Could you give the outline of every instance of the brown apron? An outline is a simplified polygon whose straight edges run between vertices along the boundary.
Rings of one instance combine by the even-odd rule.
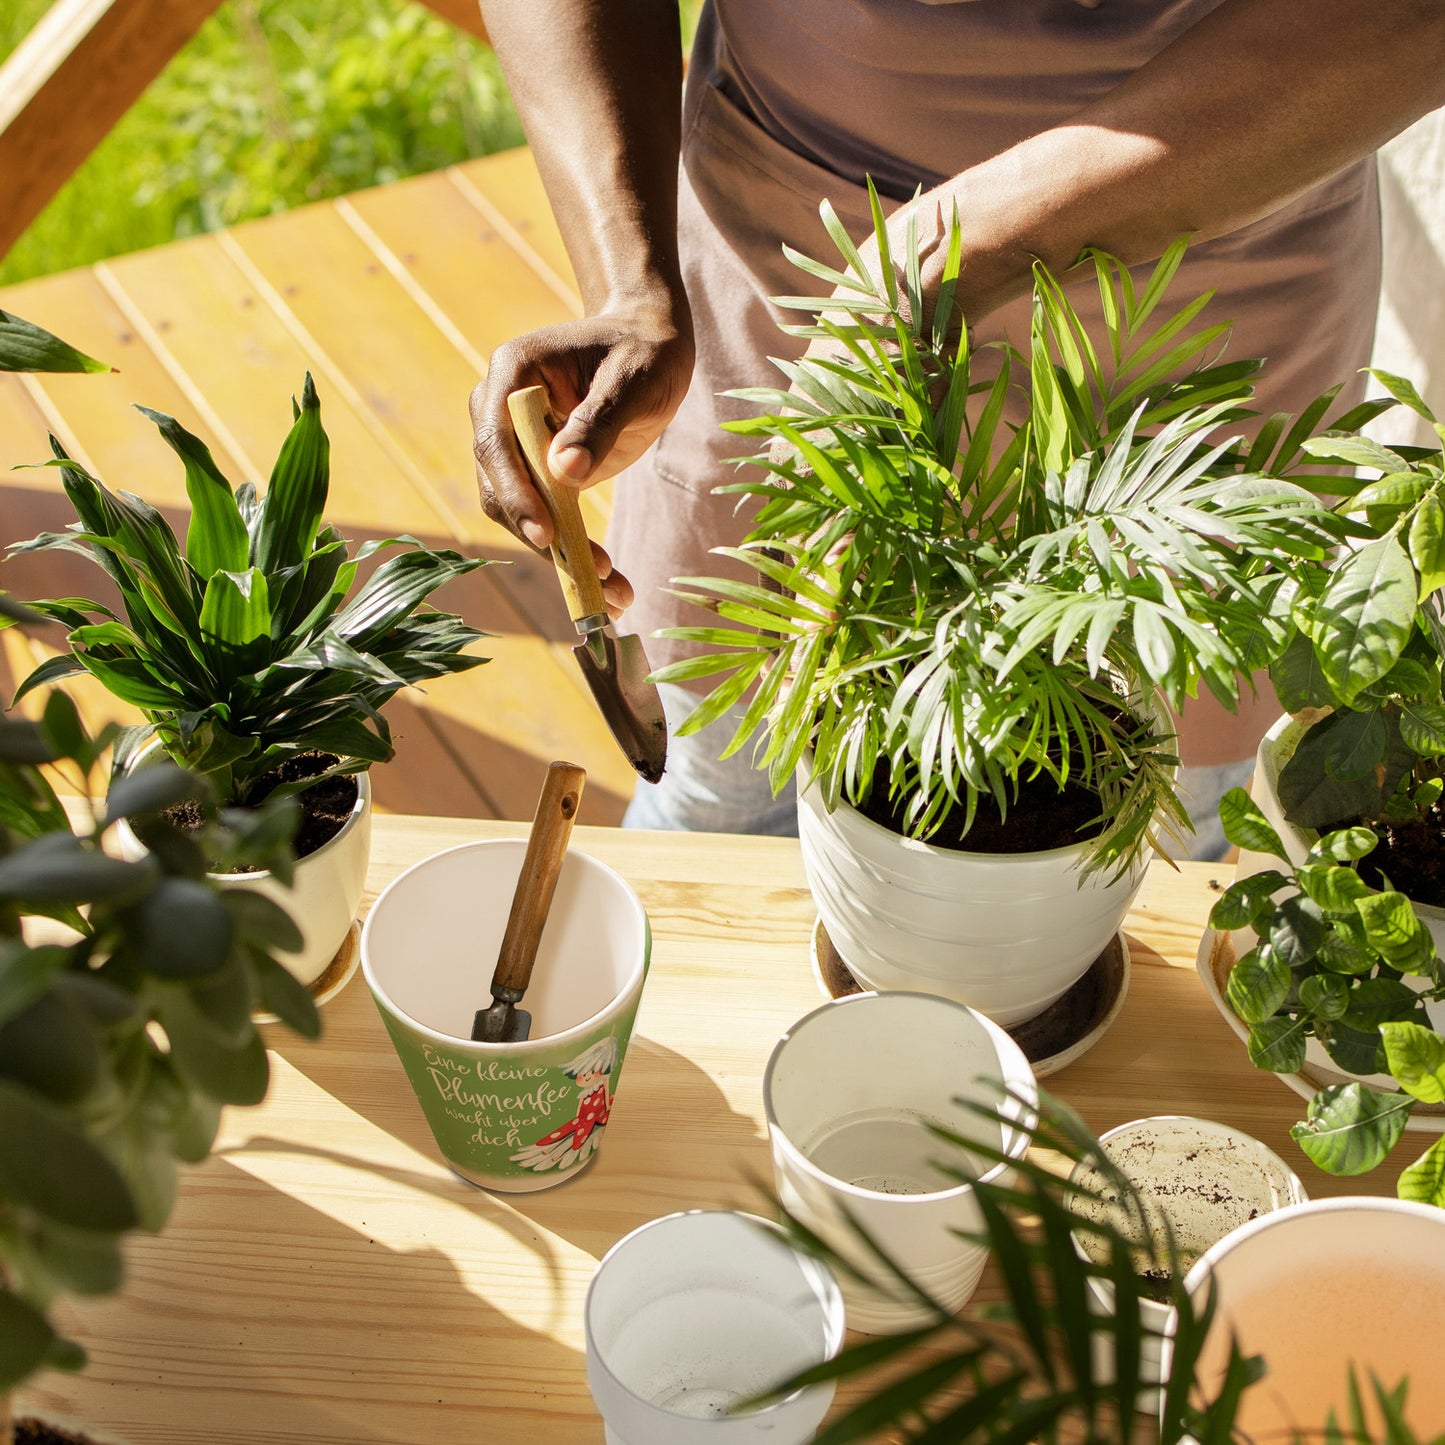
[[[733,497],[712,495],[712,487],[736,478],[732,460],[748,447],[718,426],[750,409],[719,394],[734,387],[784,384],[766,357],[799,355],[802,344],[782,335],[767,297],[819,289],[781,255],[783,242],[824,261],[837,261],[816,210],[826,196],[855,238],[869,232],[865,175],[896,203],[1070,116],[1151,57],[1213,7],[1217,0],[1107,0],[1092,10],[1069,0],[716,0],[702,14],[685,96],[679,220],[685,280],[696,326],[698,362],[685,401],[654,449],[617,479],[609,550],[639,594],[622,623],[647,637],[659,627],[702,622],[705,614],[667,594],[673,578],[728,572],[708,548],[738,542],[747,527]],[[1297,411],[1331,384],[1348,382],[1341,401],[1363,395],[1379,285],[1379,225],[1374,163],[1353,166],[1264,220],[1191,250],[1168,295],[1175,307],[1213,287],[1218,292],[1198,323],[1234,319],[1229,356],[1269,359],[1256,388],[1259,412]],[[1026,297],[978,327],[979,342],[1005,335],[1026,350],[1030,308]],[[1091,279],[1070,297],[1087,321],[1100,322],[1097,292]],[[682,644],[651,639],[646,646],[654,666],[683,655]]]

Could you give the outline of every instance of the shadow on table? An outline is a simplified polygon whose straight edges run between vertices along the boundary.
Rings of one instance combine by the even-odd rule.
[[[634,1037],[623,1062],[611,1118],[598,1152],[579,1176],[530,1194],[492,1193],[450,1175],[404,1175],[407,1184],[497,1221],[546,1260],[547,1253],[539,1230],[566,1240],[597,1259],[623,1235],[650,1218],[692,1208],[738,1208],[757,1213],[770,1212],[755,1182],[771,1180],[771,1163],[765,1132],[756,1119],[734,1109],[715,1079],[690,1058],[643,1037]],[[404,1071],[373,1014],[374,1029],[380,1039],[375,1067],[358,1070],[355,1051],[322,1043],[312,1046],[279,1031],[268,1031],[267,1045],[322,1089],[408,1147],[438,1162],[442,1158]],[[345,1006],[350,1019],[372,1010],[364,988],[352,987],[326,1011]],[[375,1169],[369,1161],[348,1159],[357,1169]],[[293,1149],[292,1143],[269,1141],[268,1148]]]
[[[139,1439],[308,1441],[308,1445],[411,1445],[420,1440],[487,1440],[489,1445],[531,1445],[545,1415],[557,1437],[585,1441],[602,1433],[587,1399],[582,1353],[508,1316],[467,1284],[450,1257],[434,1247],[394,1248],[364,1228],[371,1202],[351,1196],[341,1203],[358,1211],[355,1228],[273,1186],[246,1216],[236,1209],[237,1194],[256,1199],[258,1181],[224,1155],[194,1172],[164,1236],[140,1238],[129,1254],[129,1284],[117,1298],[80,1303],[75,1334],[92,1354],[87,1372],[32,1400]],[[247,1147],[285,1147],[258,1138]]]

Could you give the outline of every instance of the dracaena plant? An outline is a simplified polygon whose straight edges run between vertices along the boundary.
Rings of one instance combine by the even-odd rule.
[[[1287,819],[1305,828],[1330,828],[1360,820],[1385,824],[1414,818],[1436,805],[1441,793],[1441,759],[1445,754],[1445,698],[1442,694],[1442,656],[1445,652],[1445,456],[1439,448],[1387,447],[1359,436],[1326,435],[1305,443],[1314,457],[1367,470],[1363,485],[1350,484],[1337,509],[1351,515],[1356,540],[1328,573],[1302,569],[1297,578],[1289,642],[1270,672],[1283,706],[1308,724],[1279,774],[1279,795]],[[1373,374],[1396,400],[1426,418],[1443,438],[1445,431],[1406,379],[1376,370]]]
[[[383,707],[401,687],[474,667],[487,660],[464,650],[484,635],[455,616],[422,605],[436,588],[485,564],[405,535],[364,544],[350,557],[346,540],[323,519],[329,487],[329,446],[310,374],[264,495],[249,481],[235,488],[219,471],[206,445],[168,416],[145,410],[183,464],[192,510],[183,547],[160,512],[136,495],[111,490],[79,467],[52,438],[62,482],[78,519],[65,532],[43,534],[11,550],[60,548],[78,552],[101,567],[120,593],[120,613],[87,598],[38,599],[29,605],[68,627],[68,650],[40,665],[18,689],[17,700],[35,687],[83,671],[95,676],[118,698],[140,709],[148,723],[123,735],[116,747],[119,766],[151,732],[175,762],[209,779],[223,802],[247,804],[276,766],[294,755],[312,753],[334,757],[326,772],[281,784],[279,791],[299,791],[330,773],[356,773],[393,755]],[[356,586],[358,563],[382,549],[403,548]]]
[[[1234,789],[1222,800],[1220,812],[1227,839],[1241,848],[1267,855],[1280,863],[1234,882],[1212,909],[1209,924],[1217,930],[1241,930],[1247,946],[1233,966],[1224,991],[1229,1005],[1249,1029],[1248,1055],[1257,1068],[1295,1074],[1305,1065],[1306,1040],[1316,1038],[1339,1069],[1352,1074],[1388,1073],[1398,1087],[1387,1091],[1356,1081],[1322,1088],[1311,1098],[1306,1119],[1291,1134],[1315,1164],[1333,1175],[1356,1175],[1376,1168],[1399,1142],[1415,1104],[1445,1104],[1445,1039],[1430,1026],[1425,1002],[1445,997],[1445,976],[1431,934],[1403,893],[1369,887],[1354,866],[1376,847],[1376,834],[1359,825],[1323,834],[1297,867],[1263,813],[1243,789]],[[1396,1188],[1400,1197],[1445,1206],[1445,1140],[1442,1136],[1402,1172]]]
[[[1323,398],[1290,429],[1272,422],[1247,449],[1227,429],[1244,416],[1257,361],[1211,362],[1228,327],[1192,325],[1208,296],[1169,312],[1160,303],[1185,251],[1173,245],[1141,289],[1117,260],[1092,252],[1106,330],[1092,338],[1055,277],[1037,265],[1029,355],[1003,345],[973,352],[952,311],[962,249],[955,221],[938,302],[926,309],[911,230],[899,275],[875,196],[878,281],[827,207],[824,216],[846,269],[792,258],[835,297],[778,297],[778,305],[813,312],[811,323],[783,329],[831,347],[782,366],[790,387],[736,393],[766,410],[729,428],[767,446],[743,481],[723,487],[756,505],[756,522],[741,548],[718,550],[762,574],[759,585],[705,578],[678,578],[679,594],[713,611],[716,620],[667,634],[711,649],[659,673],[675,682],[722,676],[682,729],[693,732],[753,692],[728,753],[760,733],[757,758],[778,791],[808,755],[828,806],[865,803],[882,778],[904,832],[926,840],[954,813],[966,834],[984,797],[1005,813],[1028,778],[1081,785],[1099,798],[1099,821],[1086,866],[1121,871],[1141,856],[1159,825],[1177,834],[1189,824],[1173,788],[1172,736],[1148,702],[1156,689],[1176,709],[1202,685],[1232,708],[1244,675],[1267,664],[1284,631],[1274,616],[1282,576],[1271,560],[1286,554],[1318,562],[1345,524],[1284,475],[1331,398]],[[1016,383],[1027,383],[1023,422],[1004,420]]]
[[[55,691],[36,722],[0,716],[0,1439],[8,1439],[8,1392],[40,1367],[80,1368],[84,1351],[61,1335],[51,1310],[60,1297],[104,1295],[121,1287],[126,1233],[163,1227],[174,1201],[179,1166],[208,1155],[223,1105],[257,1104],[268,1090],[268,1055],[253,1023],[253,1010],[270,1011],[307,1038],[320,1032],[315,1005],[273,953],[300,945],[296,928],[282,908],[254,892],[222,891],[205,876],[209,862],[260,867],[289,880],[296,800],[272,800],[259,810],[219,811],[208,784],[166,762],[116,782],[98,813],[81,801],[103,791],[96,774],[114,729],[88,736],[69,697]],[[124,862],[105,851],[106,836],[121,817],[143,830],[150,853],[140,862]],[[157,812],[185,802],[203,818],[199,834],[181,833]],[[46,775],[57,773],[77,796],[68,816]],[[19,621],[25,613],[0,595],[0,613]]]

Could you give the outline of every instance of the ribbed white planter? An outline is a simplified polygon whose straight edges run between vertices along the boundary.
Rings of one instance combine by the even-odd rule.
[[[1288,714],[1283,716],[1272,726],[1259,745],[1250,795],[1280,837],[1292,864],[1300,866],[1319,836],[1317,830],[1300,827],[1286,820],[1278,792],[1279,774],[1297,748],[1305,728]],[[1319,1042],[1312,1038],[1306,1043],[1306,1061],[1311,1070],[1357,1080],[1376,1088],[1392,1091],[1398,1087],[1387,1073],[1359,1076],[1343,1074]],[[1416,913],[1432,934],[1437,952],[1445,956],[1445,909],[1412,901]],[[1279,866],[1276,859],[1242,848],[1236,863],[1236,879]],[[1445,1032],[1445,1000],[1426,1005],[1431,1024],[1437,1031]],[[1426,986],[1424,979],[1407,977],[1404,982],[1420,990]]]
[[[1034,1017],[1063,995],[1087,970],[1117,932],[1142,883],[1146,859],[1112,883],[1106,873],[1082,874],[1088,844],[1022,854],[967,853],[903,838],[843,802],[830,814],[817,787],[804,787],[810,760],[799,776],[799,834],[810,890],[832,944],[855,977],[868,989],[933,993],[967,1004],[1005,1028]]]
[[[367,772],[357,773],[358,795],[351,814],[339,832],[319,848],[296,863],[293,887],[288,888],[267,871],[209,875],[223,887],[249,889],[274,900],[290,915],[304,937],[300,951],[277,951],[276,958],[306,987],[318,981],[343,944],[359,910],[369,863],[371,843],[371,791]],[[142,857],[147,851],[123,819],[116,827],[122,854],[132,860]]]

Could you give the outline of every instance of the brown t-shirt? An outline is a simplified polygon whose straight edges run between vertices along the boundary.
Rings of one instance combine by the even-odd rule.
[[[802,344],[782,335],[767,297],[820,289],[782,256],[783,243],[827,262],[836,258],[816,212],[826,196],[855,237],[870,231],[864,177],[871,175],[882,193],[899,202],[1065,119],[1119,82],[1215,6],[1218,0],[1103,0],[1095,9],[1060,0],[711,0],[701,17],[685,94],[679,221],[684,270],[697,333],[697,368],[680,412],[655,448],[617,480],[609,551],[639,592],[622,625],[647,636],[659,627],[700,621],[702,614],[667,595],[674,578],[729,572],[707,549],[741,540],[747,521],[711,489],[735,477],[730,460],[746,449],[719,424],[749,409],[718,394],[737,387],[781,384],[767,358],[800,354]],[[1364,393],[1358,370],[1368,363],[1379,287],[1379,218],[1373,160],[1352,166],[1259,222],[1191,249],[1169,294],[1177,305],[1212,288],[1217,294],[1199,321],[1234,320],[1228,355],[1268,359],[1256,390],[1259,412],[1297,411],[1332,384],[1348,382],[1342,401]],[[1002,335],[1026,347],[1029,309],[1027,299],[1001,310],[977,328],[980,342]],[[1101,322],[1091,279],[1071,297],[1087,321]],[[653,639],[646,646],[654,666],[680,656],[679,645]]]

